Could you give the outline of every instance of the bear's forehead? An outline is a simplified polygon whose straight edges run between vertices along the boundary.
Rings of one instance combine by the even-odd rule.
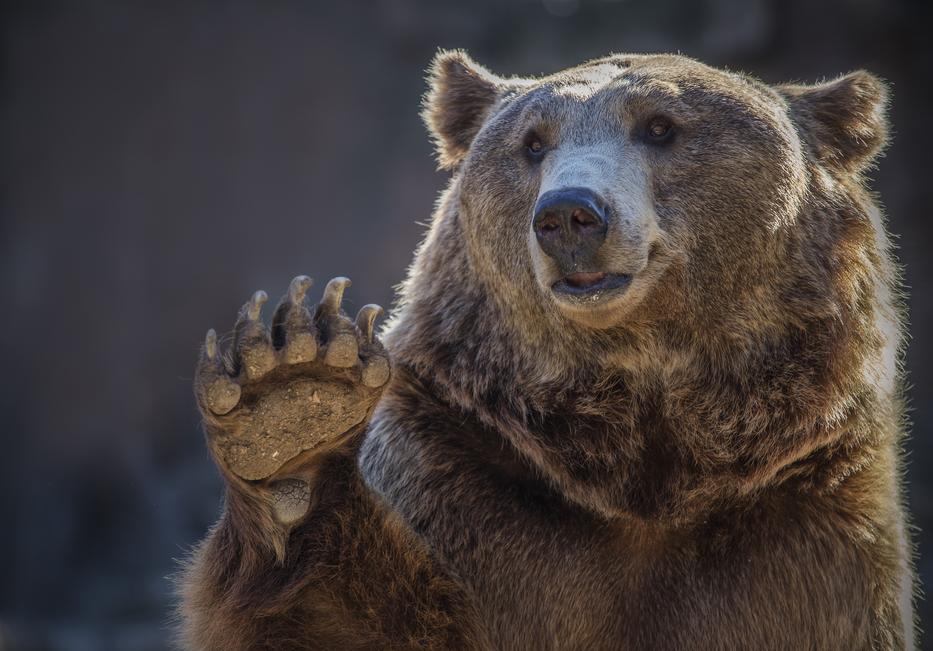
[[[589,61],[582,64],[536,80],[538,87],[544,86],[550,89],[557,95],[585,100],[597,94],[615,91],[626,94],[654,93],[676,97],[687,87],[694,91],[704,89],[710,92],[731,94],[750,91],[749,80],[739,75],[713,68],[687,57],[676,55],[624,55],[620,54]]]
[[[776,109],[774,94],[766,85],[744,75],[714,68],[684,56],[665,55],[614,55],[590,61],[548,76],[527,80],[518,86],[516,95],[518,114],[537,114],[568,117],[581,111],[585,114],[591,108],[615,105],[664,107],[675,112],[688,112],[697,107],[738,109],[740,113],[772,116]]]

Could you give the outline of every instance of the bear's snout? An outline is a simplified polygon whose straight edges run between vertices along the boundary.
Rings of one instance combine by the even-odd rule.
[[[588,267],[594,260],[607,235],[609,220],[607,203],[593,191],[578,186],[547,191],[539,199],[534,209],[533,230],[543,252],[554,260],[563,274],[568,274]]]

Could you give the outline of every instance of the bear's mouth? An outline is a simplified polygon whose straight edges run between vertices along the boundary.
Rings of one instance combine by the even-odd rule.
[[[631,282],[632,276],[628,274],[617,274],[602,272],[577,272],[563,277],[551,286],[553,292],[571,298],[597,300],[605,294],[623,292]]]

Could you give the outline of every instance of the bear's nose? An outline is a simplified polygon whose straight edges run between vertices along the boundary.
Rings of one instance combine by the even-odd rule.
[[[564,271],[568,272],[589,261],[605,240],[608,228],[608,223],[606,203],[594,192],[585,188],[564,188],[549,191],[541,195],[535,207],[533,227],[538,243],[546,254],[554,259]]]

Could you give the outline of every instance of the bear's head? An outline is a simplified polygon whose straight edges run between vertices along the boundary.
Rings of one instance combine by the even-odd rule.
[[[679,55],[609,56],[544,78],[498,78],[460,52],[443,52],[435,59],[423,111],[443,167],[454,171],[385,334],[399,371],[502,434],[568,497],[602,514],[636,513],[682,517],[715,494],[748,494],[764,484],[791,480],[830,485],[865,465],[895,421],[896,357],[901,342],[894,268],[880,214],[861,178],[886,141],[885,87],[871,74],[859,71],[816,86],[770,86],[741,74],[718,70]]]
[[[503,79],[492,74],[460,52],[444,52],[434,62],[424,116],[436,142],[440,164],[459,175],[459,213],[473,265],[495,291],[532,296],[565,320],[597,330],[640,321],[688,318],[696,328],[722,327],[729,317],[769,322],[782,320],[774,300],[793,260],[798,214],[814,179],[805,159],[811,156],[827,174],[849,178],[870,163],[885,141],[884,88],[874,76],[860,71],[822,85],[772,88],[746,76],[718,70],[681,56],[610,56],[540,79]]]

